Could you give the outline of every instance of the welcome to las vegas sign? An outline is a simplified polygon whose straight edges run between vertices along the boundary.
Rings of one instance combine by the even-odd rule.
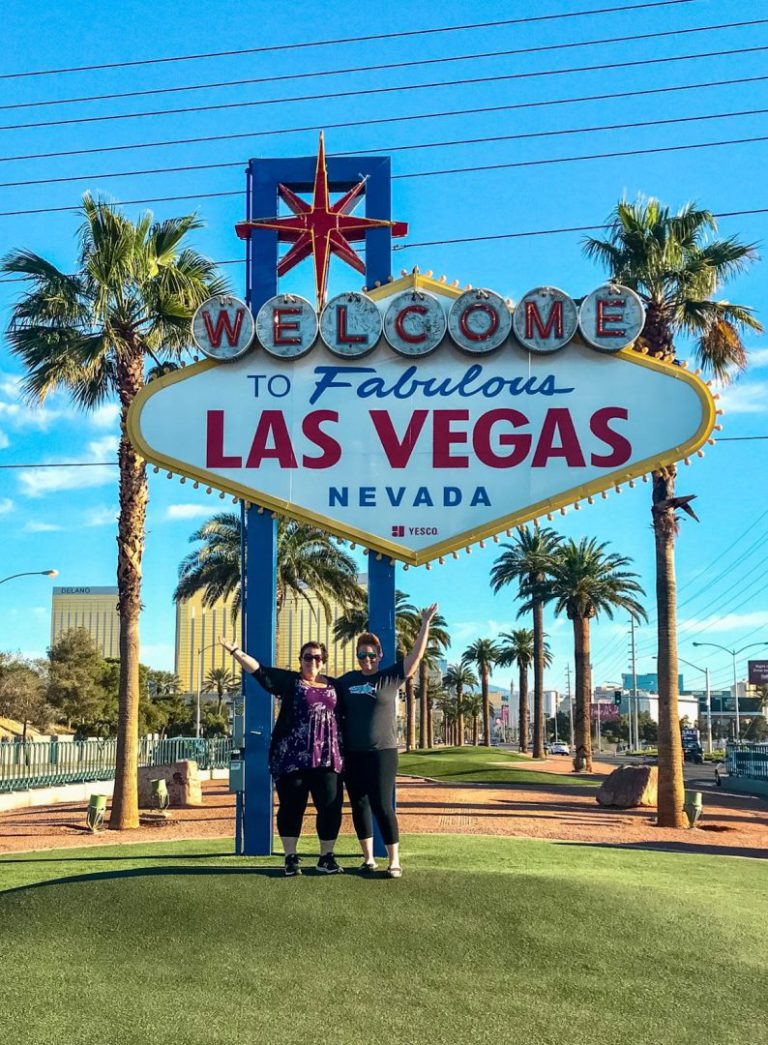
[[[680,366],[648,358],[628,347],[642,328],[642,305],[627,288],[604,286],[587,297],[579,309],[567,295],[545,287],[527,293],[514,307],[491,290],[464,291],[416,272],[364,294],[338,295],[317,316],[308,301],[283,295],[270,300],[254,317],[236,299],[212,299],[196,316],[196,338],[212,357],[155,380],[140,393],[127,419],[130,438],[149,462],[285,516],[309,522],[391,558],[417,565],[609,489],[694,453],[712,433],[716,411],[707,385]]]

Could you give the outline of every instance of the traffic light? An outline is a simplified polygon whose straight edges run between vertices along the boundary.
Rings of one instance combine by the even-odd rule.
[[[620,707],[622,701],[623,691],[621,690],[614,690],[614,704],[616,707]]]

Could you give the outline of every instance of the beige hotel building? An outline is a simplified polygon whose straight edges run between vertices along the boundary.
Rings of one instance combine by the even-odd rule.
[[[55,643],[64,633],[75,628],[82,628],[86,630],[104,657],[119,658],[119,619],[117,609],[118,587],[104,586],[64,587],[55,586],[52,591],[51,644]]]

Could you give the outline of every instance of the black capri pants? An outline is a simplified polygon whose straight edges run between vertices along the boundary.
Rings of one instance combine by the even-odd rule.
[[[398,762],[398,752],[396,748],[358,752],[344,752],[344,780],[350,800],[354,825],[358,839],[370,838],[373,834],[372,814],[376,818],[385,846],[399,842],[398,822],[393,804],[393,792]]]
[[[281,837],[299,837],[308,800],[310,793],[316,810],[316,826],[318,838],[323,841],[336,839],[340,829],[342,817],[343,788],[339,774],[329,768],[316,768],[284,774],[274,780],[279,802],[277,821],[278,832]]]

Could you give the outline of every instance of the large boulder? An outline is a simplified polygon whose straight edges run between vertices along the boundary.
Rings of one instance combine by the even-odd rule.
[[[609,806],[621,808],[646,807],[657,807],[658,771],[655,766],[623,766],[618,768],[608,777],[597,791],[596,800],[602,806]]]
[[[171,807],[202,806],[202,792],[197,762],[193,760],[183,760],[170,764],[138,768],[138,803],[140,808],[154,808],[151,780],[164,778],[166,781]]]

